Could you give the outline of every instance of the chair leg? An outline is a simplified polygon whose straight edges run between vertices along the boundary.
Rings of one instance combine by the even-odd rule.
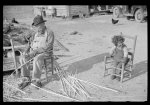
[[[46,64],[46,60],[44,60],[45,72],[46,76],[46,80],[48,83],[48,73]]]
[[[53,68],[54,64],[53,66],[54,62],[54,59],[52,55],[51,59],[51,63],[52,75],[54,74],[54,66]]]
[[[132,76],[132,66],[130,66],[130,79]]]
[[[104,78],[106,74],[106,65],[104,65]],[[107,70],[107,72],[108,72],[108,71]]]
[[[123,82],[124,69],[124,63],[122,63],[122,67],[121,74],[121,82]]]
[[[104,76],[105,78],[106,70],[106,55],[104,58]],[[108,71],[107,70],[107,72],[108,72]]]

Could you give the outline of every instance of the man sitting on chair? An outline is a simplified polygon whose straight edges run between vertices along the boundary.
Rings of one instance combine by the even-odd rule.
[[[32,78],[33,84],[34,84],[39,87],[43,86],[42,85],[40,79],[42,71],[42,68],[44,64],[44,57],[47,56],[52,56],[52,52],[54,40],[54,35],[53,31],[47,29],[45,25],[46,20],[43,20],[42,16],[38,15],[34,18],[32,25],[35,30],[36,33],[33,38],[33,41],[31,41],[28,47],[24,53],[20,60],[21,64],[23,64],[30,59],[34,57],[33,62],[33,67]],[[22,83],[18,84],[19,88],[22,89],[29,85],[31,82],[30,74],[30,70],[27,67],[27,65],[25,65],[22,67],[21,74],[23,76]]]

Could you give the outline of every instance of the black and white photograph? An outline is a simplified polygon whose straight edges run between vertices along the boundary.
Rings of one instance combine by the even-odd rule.
[[[147,68],[148,52],[147,5],[3,5],[3,102],[144,102],[148,100],[148,75]]]

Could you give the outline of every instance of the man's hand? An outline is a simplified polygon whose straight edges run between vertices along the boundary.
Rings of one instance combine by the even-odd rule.
[[[29,59],[30,58],[29,54],[28,54],[24,52],[23,55],[26,59]]]
[[[33,58],[37,53],[37,51],[33,51],[28,54],[30,57],[31,58]]]

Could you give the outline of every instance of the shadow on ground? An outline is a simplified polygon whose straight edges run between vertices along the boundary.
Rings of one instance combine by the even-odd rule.
[[[93,65],[104,61],[104,56],[107,56],[108,54],[109,53],[105,53],[101,54],[87,58],[73,63],[70,65],[69,66],[66,71],[72,74],[73,72],[73,75],[76,71],[76,68],[78,72],[76,73],[78,74],[82,72],[84,72],[91,69],[93,66]],[[56,74],[54,74],[48,77],[48,79],[49,80],[47,83],[46,78],[42,79],[43,83],[42,81],[43,86],[44,86],[50,82],[55,81],[59,81],[60,79],[58,75]]]
[[[104,61],[104,56],[107,56],[108,54],[109,53],[105,53],[101,54],[87,58],[73,63],[68,67],[67,72],[72,73],[74,74],[77,69],[77,74],[83,72],[90,70],[93,66],[93,65]]]
[[[104,56],[107,56],[108,54],[109,53],[104,53],[102,54],[101,54],[87,58],[73,63],[70,65],[69,66],[66,71],[72,74],[76,74],[75,73],[77,69],[77,74],[81,73],[82,72],[88,71],[88,70],[92,69],[93,65],[104,61]],[[124,82],[134,78],[143,74],[146,72],[147,72],[147,60],[143,61],[140,62],[135,64],[134,63],[134,67],[132,73],[132,77],[125,80]],[[47,83],[46,80],[43,84],[45,85],[48,84],[48,83],[57,80],[55,81],[59,81],[60,80],[58,75],[56,74],[52,74],[54,75],[49,76],[49,80]]]
[[[131,78],[129,78],[123,82],[130,80],[143,74],[147,72],[147,60],[143,60],[145,61],[142,61],[138,63],[134,64],[133,69],[131,73],[132,77],[131,75]]]
[[[132,73],[132,78],[136,77],[146,72],[147,72],[147,60],[143,61],[142,61],[138,63],[134,64],[134,67]]]

